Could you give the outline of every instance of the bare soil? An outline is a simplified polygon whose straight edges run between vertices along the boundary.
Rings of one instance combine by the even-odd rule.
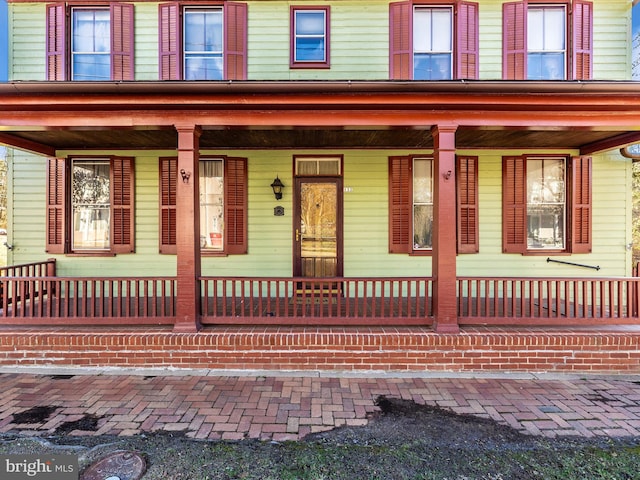
[[[574,479],[640,479],[640,437],[617,440],[606,438],[565,438],[549,439],[524,435],[513,429],[490,420],[381,396],[377,402],[382,411],[362,427],[343,427],[322,433],[310,435],[298,442],[267,442],[252,440],[232,442],[191,440],[182,433],[159,432],[129,437],[91,436],[76,437],[68,435],[73,426],[60,427],[53,437],[33,438],[7,434],[0,436],[0,454],[15,453],[63,453],[78,456],[81,471],[112,452],[124,450],[137,452],[146,460],[147,466],[143,480],[273,479],[277,480],[300,479],[362,480],[385,479],[491,480]],[[47,412],[32,412],[23,414],[43,415]]]

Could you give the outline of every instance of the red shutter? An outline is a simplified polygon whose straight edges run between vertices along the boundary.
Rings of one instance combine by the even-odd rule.
[[[478,156],[463,156],[457,158],[457,172],[456,176],[457,182],[457,231],[458,253],[479,253],[479,247],[478,196]]]
[[[112,178],[112,204],[111,208],[112,212],[111,226],[112,234],[112,253],[129,253],[134,252],[134,159],[129,157],[114,157],[111,162]]]
[[[390,79],[408,80],[413,78],[412,69],[412,2],[399,2],[390,4]]]
[[[111,3],[111,58],[112,80],[117,81],[130,80],[134,80],[134,8],[132,4],[120,3]]]
[[[181,64],[181,41],[180,3],[175,2],[170,3],[164,3],[159,5],[159,66],[161,80],[178,80],[182,79]]]
[[[572,182],[571,189],[572,189],[571,220],[571,253],[590,253],[592,249],[592,205],[591,182],[592,171],[591,166],[591,157],[574,157],[572,160],[571,178]]]
[[[591,1],[578,0],[574,0],[572,14],[572,67],[574,80],[588,80],[592,78],[592,61],[593,39],[593,5]]]
[[[503,253],[524,253],[526,249],[526,194],[525,157],[503,157],[503,195]]]
[[[46,210],[46,252],[57,254],[65,253],[65,206],[66,184],[66,161],[62,158],[47,158],[47,201]]]
[[[57,3],[47,5],[46,10],[47,19],[46,24],[46,52],[47,74],[47,80],[52,81],[66,81],[66,12],[65,3]]]
[[[226,2],[224,6],[225,45],[224,50],[224,70],[225,79],[230,80],[245,80],[247,77],[247,5],[243,3]]]
[[[248,252],[247,226],[248,210],[247,173],[247,158],[234,158],[230,157],[226,159],[224,184],[225,192],[225,246],[227,254],[244,254]]]
[[[160,160],[160,176],[161,180],[160,189],[160,253],[165,254],[177,254],[176,230],[177,220],[176,200],[177,176],[177,157],[162,157]]]
[[[479,75],[479,65],[478,60],[479,56],[478,9],[478,3],[474,2],[460,1],[457,7],[456,16],[456,43],[455,47],[456,57],[456,78],[461,79],[477,79]]]
[[[526,79],[526,65],[527,61],[526,32],[526,12],[527,4],[524,0],[517,2],[510,2],[503,4],[503,80],[522,80]]]
[[[389,253],[410,253],[411,214],[412,206],[410,195],[411,172],[410,167],[411,162],[409,157],[389,157]]]

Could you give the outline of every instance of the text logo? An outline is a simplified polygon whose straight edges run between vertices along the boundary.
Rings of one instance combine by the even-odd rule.
[[[0,455],[0,479],[5,480],[78,480],[78,458],[74,455]]]

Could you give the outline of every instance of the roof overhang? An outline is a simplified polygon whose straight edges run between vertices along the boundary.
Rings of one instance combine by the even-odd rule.
[[[61,150],[172,149],[177,147],[176,125],[198,125],[202,127],[201,149],[320,148],[432,148],[431,128],[435,125],[456,126],[456,147],[460,149],[574,149],[584,154],[616,149],[640,141],[640,84],[632,82],[447,81],[443,82],[376,81],[302,81],[144,82],[16,82],[0,84],[0,143],[49,155]]]

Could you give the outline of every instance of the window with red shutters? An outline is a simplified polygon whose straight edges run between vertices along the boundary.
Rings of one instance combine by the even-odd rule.
[[[529,78],[527,63],[528,48],[527,43],[527,13],[529,8],[558,8],[564,6],[566,10],[566,62],[564,80],[587,80],[592,78],[593,26],[593,2],[586,0],[569,0],[565,3],[557,2],[550,3],[542,1],[536,2],[522,0],[503,3],[503,80],[523,80]]]
[[[112,81],[135,80],[134,63],[134,5],[121,2],[112,2],[108,4],[96,4],[96,8],[108,8],[110,19],[110,64]],[[47,81],[64,81],[72,79],[71,74],[71,47],[68,42],[67,33],[73,34],[72,27],[69,23],[71,18],[71,6],[67,3],[55,3],[46,5],[46,45]],[[83,7],[91,7],[91,4],[82,4]]]
[[[421,249],[414,249],[413,234],[413,198],[412,191],[413,175],[412,170],[413,156],[395,156],[389,158],[389,253],[414,253]],[[458,253],[477,253],[479,249],[478,198],[478,156],[461,156],[456,158],[457,206],[457,237]]]
[[[453,8],[453,22],[451,26],[453,33],[453,71],[451,77],[455,79],[477,79],[479,75],[479,46],[478,42],[479,34],[478,26],[479,16],[478,2],[456,0],[439,2],[435,6]],[[391,79],[399,79],[410,80],[414,79],[414,50],[413,39],[414,17],[414,8],[427,7],[433,4],[409,1],[391,2],[389,16],[390,22],[389,29],[390,33],[389,68]]]
[[[248,250],[247,228],[248,220],[247,158],[233,157],[225,157],[224,162],[224,201],[224,217],[222,221],[224,228],[222,247],[218,252],[208,252],[203,248],[202,253],[246,254]],[[161,180],[160,189],[160,253],[171,254],[176,254],[176,197],[177,157],[162,157],[160,161],[160,176]],[[208,161],[205,157],[200,161]]]
[[[186,2],[171,2],[159,4],[159,68],[161,80],[185,80],[184,68],[183,21],[184,8],[192,5]],[[247,4],[237,2],[211,3],[209,7],[223,8],[224,27],[223,50],[223,78],[227,80],[247,80]],[[208,4],[198,3],[197,8],[206,9]]]
[[[109,215],[108,230],[109,245],[107,249],[83,250],[83,254],[93,253],[98,254],[110,253],[115,254],[134,253],[135,219],[135,188],[134,159],[130,157],[109,157],[107,164],[109,171]],[[73,222],[71,218],[72,212],[72,192],[71,165],[74,159],[58,158],[49,158],[47,162],[46,251],[50,253],[76,253],[71,246]]]

